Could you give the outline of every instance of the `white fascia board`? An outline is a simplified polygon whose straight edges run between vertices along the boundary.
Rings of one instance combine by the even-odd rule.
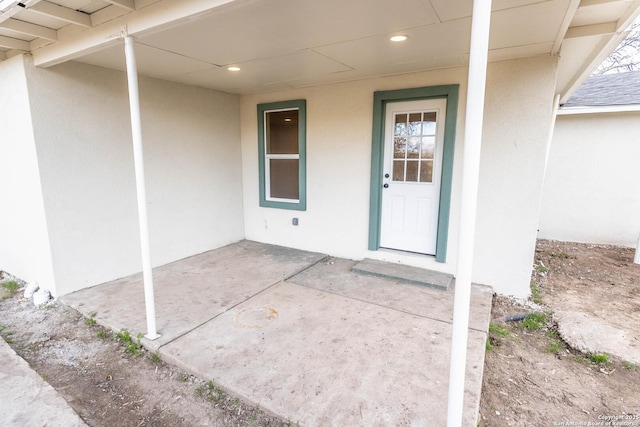
[[[640,104],[634,104],[632,105],[622,105],[600,106],[571,107],[562,108],[562,107],[558,110],[557,115],[568,115],[591,114],[609,113],[628,112],[633,112],[640,111]]]
[[[77,58],[85,54],[97,51],[113,43],[118,38],[126,34],[133,36],[149,31],[159,30],[163,27],[174,24],[178,21],[207,12],[218,7],[243,0],[162,0],[148,6],[86,30],[67,38],[60,37],[58,41],[32,52],[35,66],[48,67]]]

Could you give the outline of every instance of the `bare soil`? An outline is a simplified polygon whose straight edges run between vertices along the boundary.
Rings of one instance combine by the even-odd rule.
[[[640,337],[640,266],[633,264],[633,249],[615,247],[539,241],[532,276],[535,303],[495,296],[492,313],[492,325],[486,357],[479,422],[481,426],[640,425],[640,368],[622,358],[584,353],[571,348],[561,339],[553,312],[572,304],[603,322],[609,318],[615,327],[628,329],[634,340]],[[208,383],[160,361],[147,351],[135,349],[135,336],[128,345],[117,340],[113,333],[97,325],[74,310],[55,302],[36,309],[31,301],[22,298],[22,290],[12,294],[0,287],[0,335],[47,381],[61,394],[90,426],[287,426],[291,424],[252,406]],[[503,322],[504,317],[537,310],[545,315],[539,326],[527,321]],[[0,283],[12,278],[0,273]]]
[[[586,353],[569,347],[559,334],[555,314],[568,309],[579,310],[594,323],[605,324],[625,330],[629,339],[640,340],[640,266],[633,263],[633,249],[610,246],[538,241],[532,275],[532,298],[539,303],[520,302],[504,297],[495,297],[492,312],[492,326],[486,355],[480,413],[480,426],[527,426],[612,425],[640,426],[640,367],[621,358],[602,353]],[[528,322],[503,322],[504,317],[534,311],[542,312],[546,318],[537,329]]]

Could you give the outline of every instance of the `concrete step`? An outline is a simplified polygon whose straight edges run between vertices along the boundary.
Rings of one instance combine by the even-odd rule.
[[[420,268],[395,263],[380,261],[369,259],[364,259],[356,264],[351,270],[357,273],[369,275],[415,284],[422,285],[438,289],[449,290],[451,284],[453,279],[453,275]]]

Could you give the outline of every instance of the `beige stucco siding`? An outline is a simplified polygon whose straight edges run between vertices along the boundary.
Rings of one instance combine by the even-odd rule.
[[[640,159],[640,112],[558,115],[551,147],[545,182],[539,229],[541,238],[588,243],[635,246],[640,232],[640,193],[637,188],[640,181],[640,169],[637,164]]]
[[[0,63],[0,152],[1,166],[0,194],[0,268],[29,282],[36,281],[44,288],[53,287],[54,281],[40,179],[29,102],[24,60],[22,56],[17,56]]]
[[[354,259],[369,257],[401,262],[455,273],[464,127],[464,113],[467,69],[457,68],[312,87],[288,91],[241,97],[241,108],[245,232],[248,239],[317,251]],[[447,262],[442,264],[429,257],[404,256],[385,252],[368,252],[369,201],[373,91],[460,83],[461,90],[458,114]],[[479,214],[474,271],[474,281],[492,285],[498,292],[523,296],[528,293],[529,277],[534,248],[547,136],[552,104],[556,58],[545,57],[494,63],[489,65],[480,186]],[[301,212],[259,207],[259,191],[256,106],[260,103],[299,99],[307,99],[307,211]],[[292,226],[292,217],[299,217],[299,226]]]
[[[55,293],[62,294],[140,271],[141,267],[138,231],[135,181],[126,74],[108,69],[71,62],[48,69],[27,67],[33,124],[56,281]],[[238,97],[210,90],[141,77],[140,91],[152,263],[160,265],[233,242],[243,238],[241,170],[239,138]]]

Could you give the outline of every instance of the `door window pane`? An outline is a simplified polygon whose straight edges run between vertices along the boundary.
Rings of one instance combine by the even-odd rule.
[[[421,159],[434,159],[435,143],[435,137],[431,136],[426,137],[422,137],[421,150]]]
[[[393,181],[404,181],[404,169],[405,161],[403,160],[401,161],[394,161],[393,164]]]
[[[406,136],[407,134],[407,114],[397,114],[395,117],[395,124],[394,135],[399,136]]]
[[[408,182],[418,182],[418,163],[420,162],[413,160],[415,161],[407,161],[406,168],[406,177],[405,181]]]
[[[412,158],[416,159],[419,158],[420,150],[420,137],[409,137],[408,139],[407,150],[407,158],[411,159]]]
[[[420,182],[426,182],[430,183],[433,182],[433,161],[421,161],[420,170]]]
[[[413,113],[409,114],[409,124],[408,128],[410,136],[411,135],[421,135],[422,133],[422,114],[420,113]]]
[[[406,137],[402,136],[395,136],[394,139],[394,158],[400,158],[404,159],[405,158],[406,146]]]

